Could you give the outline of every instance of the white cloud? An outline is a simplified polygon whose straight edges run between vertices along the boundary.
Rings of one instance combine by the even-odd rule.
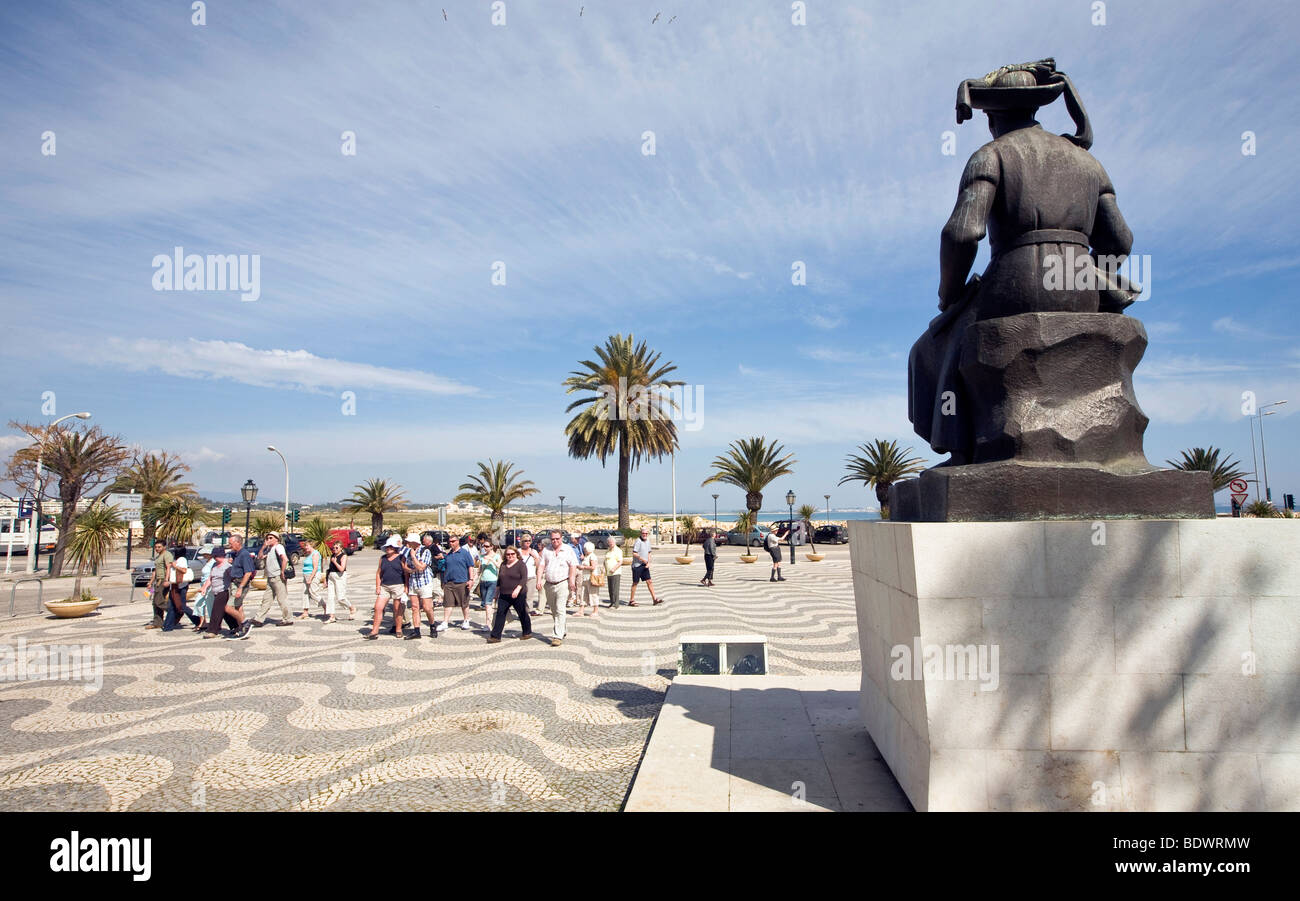
[[[476,392],[475,388],[424,371],[393,368],[318,356],[305,350],[256,349],[239,342],[212,340],[165,341],[145,338],[127,339],[111,338],[93,349],[80,349],[80,362],[116,366],[135,371],[160,370],[169,375],[200,380],[229,380],[260,387],[296,388],[315,393],[363,389],[444,395]]]
[[[214,462],[225,458],[226,454],[215,451],[205,445],[201,447],[198,451],[185,451],[181,453],[182,459],[189,463],[195,463]]]
[[[708,254],[700,254],[694,251],[682,249],[668,249],[661,251],[660,256],[666,259],[681,259],[691,262],[699,263],[710,268],[717,274],[733,276],[741,280],[748,280],[753,278],[753,273],[738,271],[726,263]]]
[[[814,313],[808,316],[808,322],[815,327],[828,330],[835,329],[841,326],[844,322],[843,317],[838,315],[827,315],[819,313]]]

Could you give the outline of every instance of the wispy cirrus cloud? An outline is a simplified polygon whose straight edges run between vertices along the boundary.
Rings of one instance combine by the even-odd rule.
[[[176,377],[208,381],[232,381],[258,387],[294,388],[313,393],[362,389],[441,395],[474,393],[477,388],[424,371],[387,367],[319,356],[305,350],[257,349],[236,341],[188,339],[184,341],[167,341],[145,338],[128,339],[110,338],[97,347],[79,349],[79,359],[84,363],[114,366],[133,371],[158,371]]]

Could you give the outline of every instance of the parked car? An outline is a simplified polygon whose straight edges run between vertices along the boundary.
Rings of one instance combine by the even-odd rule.
[[[374,536],[372,546],[377,549],[382,548],[384,544],[390,536],[394,534],[394,531],[390,529],[385,529]]]
[[[132,568],[132,582],[135,587],[147,586],[152,578],[155,567],[153,562],[143,563]]]
[[[814,533],[814,541],[818,544],[848,544],[849,538],[846,527],[836,524],[830,524],[817,527]]]
[[[340,528],[331,530],[329,534],[331,540],[338,540],[341,544],[346,554],[351,555],[362,548],[364,540],[361,534],[358,530]]]
[[[746,545],[746,533],[734,529],[726,533],[727,545]],[[762,545],[767,533],[767,531],[755,526],[748,535],[750,545],[758,546]]]
[[[208,531],[203,538],[204,543],[223,546],[229,545],[229,539],[232,533],[229,531]]]
[[[793,528],[793,545],[799,546],[807,543],[807,532],[805,524],[800,520],[795,520]],[[771,530],[780,532],[785,530],[789,527],[790,521],[785,520],[774,522],[771,526]],[[790,543],[790,537],[786,536],[781,539],[782,546]]]
[[[604,550],[610,547],[610,538],[621,534],[615,530],[607,529],[594,529],[585,533],[586,539],[594,544],[595,548],[599,550]]]
[[[426,535],[431,535],[435,544],[445,549],[449,546],[450,532],[443,530],[426,530],[420,534],[422,538]]]

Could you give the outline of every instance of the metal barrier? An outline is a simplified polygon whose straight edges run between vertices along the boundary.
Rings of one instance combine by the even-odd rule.
[[[38,598],[35,612],[39,613],[41,609],[43,596],[43,580],[39,578],[24,578],[16,581],[11,588],[10,613],[10,617],[15,616],[16,589],[22,584],[30,582],[34,582],[38,584]]]

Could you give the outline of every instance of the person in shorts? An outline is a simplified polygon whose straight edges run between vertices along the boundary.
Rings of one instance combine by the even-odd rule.
[[[402,542],[395,534],[386,540],[376,572],[376,592],[372,630],[364,636],[366,640],[377,640],[384,613],[390,601],[394,604],[394,634],[399,636],[403,634],[403,614],[407,598],[406,585],[409,569],[401,554]]]
[[[469,591],[471,583],[477,575],[474,556],[469,550],[461,546],[461,539],[452,535],[449,540],[451,550],[445,557],[445,569],[443,618],[437,627],[437,631],[446,631],[449,627],[449,619],[452,607],[460,606],[462,613],[460,628],[467,631],[473,628],[469,615]]]
[[[422,607],[430,624],[431,636],[436,636],[436,618],[433,605],[434,587],[437,583],[432,553],[430,548],[422,543],[421,535],[412,530],[404,537],[407,548],[406,562],[409,572],[407,589],[410,600],[411,619],[412,629],[403,636],[408,640],[421,638],[420,613]]]
[[[657,605],[663,602],[663,597],[655,595],[650,570],[651,544],[649,540],[649,530],[642,527],[639,539],[633,544],[632,559],[632,585],[628,603],[628,607],[636,607],[635,596],[638,584],[644,581],[650,594],[653,604]]]
[[[772,559],[772,567],[770,581],[785,581],[780,570],[782,557],[780,544],[789,534],[788,530],[783,529],[779,531],[770,529],[765,539],[765,547]]]

